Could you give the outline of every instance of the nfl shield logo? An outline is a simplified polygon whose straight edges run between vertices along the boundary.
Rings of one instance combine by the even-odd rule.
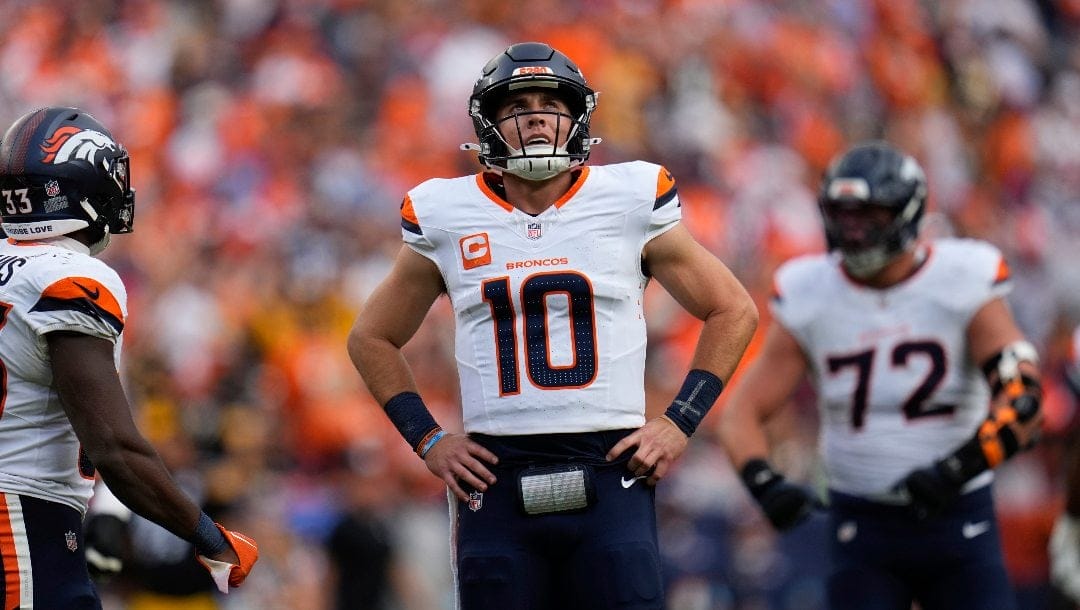
[[[482,507],[483,499],[483,493],[475,491],[472,491],[469,496],[468,507],[471,511],[475,512],[479,511]]]
[[[527,231],[526,235],[528,239],[533,240],[539,239],[542,234],[542,225],[539,223],[527,223]]]
[[[77,536],[75,532],[69,530],[65,534],[66,546],[70,552],[74,552],[78,549],[78,545]]]
[[[60,187],[57,181],[51,180],[46,183],[45,188],[46,195],[50,197],[56,197],[60,192]]]

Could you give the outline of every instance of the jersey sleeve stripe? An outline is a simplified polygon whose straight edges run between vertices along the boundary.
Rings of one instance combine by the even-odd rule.
[[[774,277],[771,287],[770,296],[770,300],[778,304],[783,298],[779,285]]]
[[[656,194],[654,209],[655,210],[660,208],[677,198],[677,190],[673,176],[666,168],[661,167],[657,177]]]
[[[410,197],[405,196],[401,205],[401,225],[403,229],[415,234],[422,235],[423,233],[413,207],[413,204]]]
[[[37,303],[32,307],[30,311],[56,311],[71,310],[81,312],[99,319],[111,326],[119,333],[124,328],[124,315],[117,300],[107,288],[99,282],[91,278],[81,277],[69,277],[57,281],[45,288]]]
[[[666,205],[672,201],[677,199],[677,189],[673,186],[669,191],[660,197],[659,196],[655,201],[653,210],[656,210]]]
[[[999,285],[1008,281],[1011,279],[1011,272],[1008,264],[1004,258],[1002,257],[999,262],[994,281],[995,286]]]

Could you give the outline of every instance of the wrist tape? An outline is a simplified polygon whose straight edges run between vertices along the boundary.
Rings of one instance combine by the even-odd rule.
[[[425,444],[435,435],[440,428],[419,395],[414,392],[403,392],[394,396],[383,406],[388,417],[397,429],[401,435],[418,454],[425,448]]]
[[[693,369],[687,375],[680,391],[672,403],[663,414],[669,419],[687,436],[691,436],[704,418],[719,396],[723,389],[723,381],[711,372],[699,369]]]
[[[1014,409],[1007,407],[998,410],[996,414],[983,422],[980,426],[975,435],[954,452],[939,462],[940,469],[951,478],[961,483],[968,481],[984,471],[995,468],[1021,450],[1018,440],[1010,425],[1019,419]]]
[[[195,529],[192,541],[198,554],[208,557],[212,557],[225,550],[228,546],[228,542],[224,535],[213,520],[204,512],[202,511]]]

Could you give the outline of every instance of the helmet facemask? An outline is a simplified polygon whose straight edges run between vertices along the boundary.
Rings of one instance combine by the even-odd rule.
[[[878,273],[899,256],[914,246],[926,205],[927,189],[925,175],[916,160],[884,142],[871,142],[853,147],[832,163],[823,181],[819,201],[828,249],[839,251],[844,269],[855,278],[866,279]]]
[[[543,110],[533,110],[525,112],[516,112],[491,123],[491,132],[506,152],[501,155],[488,155],[487,160],[493,164],[501,167],[502,171],[529,180],[545,180],[566,172],[569,168],[584,163],[584,155],[580,153],[574,154],[569,152],[570,145],[581,130],[581,121],[564,112],[554,112]],[[530,117],[541,116],[551,118],[555,123],[555,135],[551,143],[528,144],[525,140],[523,124],[528,124]],[[526,145],[521,148],[513,148],[498,127],[513,120],[512,130],[517,134],[516,140]]]
[[[830,249],[839,250],[844,269],[854,277],[861,279],[869,278],[883,269],[898,256],[913,247],[918,228],[914,218],[921,210],[918,202],[913,198],[899,213],[889,206],[879,206],[872,203],[848,202],[834,200],[822,203],[821,207]]]

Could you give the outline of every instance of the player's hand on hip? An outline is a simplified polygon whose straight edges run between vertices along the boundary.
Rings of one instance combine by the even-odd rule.
[[[612,461],[632,448],[636,448],[627,465],[627,469],[636,476],[647,476],[646,482],[650,485],[654,485],[667,474],[673,464],[682,454],[688,443],[688,438],[675,424],[663,417],[657,417],[648,421],[641,427],[616,443],[608,453],[605,459]]]
[[[228,530],[219,524],[216,524],[229,544],[225,549],[211,557],[197,555],[198,561],[210,572],[211,576],[219,590],[223,593],[228,593],[230,587],[239,587],[248,576],[259,555],[257,544],[252,538],[238,532]]]
[[[912,513],[919,519],[925,519],[939,515],[960,498],[963,482],[949,476],[947,472],[936,463],[932,466],[913,470],[897,485],[897,489],[908,497]]]
[[[454,433],[447,433],[433,446],[428,450],[424,458],[425,463],[430,471],[444,481],[453,494],[464,502],[469,502],[469,494],[462,485],[469,486],[478,491],[483,491],[496,482],[496,478],[486,465],[498,464],[498,458],[491,452],[471,439],[466,434]]]

